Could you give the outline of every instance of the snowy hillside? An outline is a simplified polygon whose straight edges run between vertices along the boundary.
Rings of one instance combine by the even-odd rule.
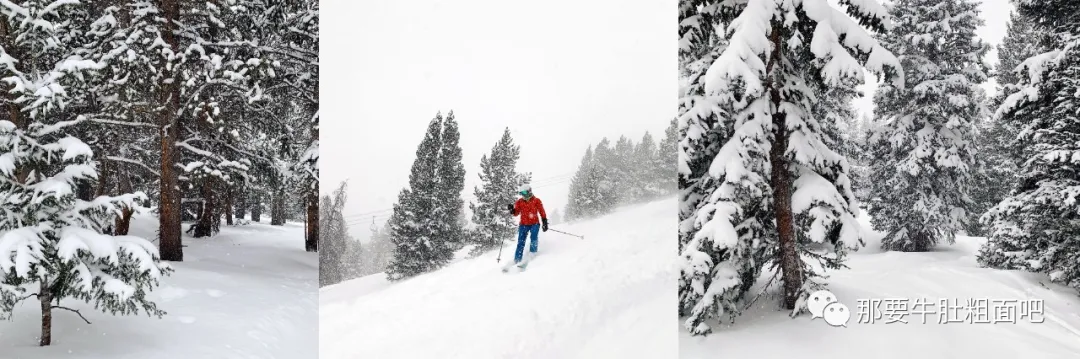
[[[454,263],[441,270],[397,283],[387,283],[384,275],[378,274],[323,288],[320,294],[320,358],[670,358],[678,347],[678,323],[673,310],[677,302],[675,284],[677,273],[675,198],[627,208],[598,219],[551,227],[584,236],[583,240],[553,232],[541,233],[539,254],[524,272],[501,273],[495,252]],[[503,250],[503,260],[514,258],[510,241]]]
[[[91,306],[72,300],[62,303],[82,312],[92,324],[86,324],[75,313],[53,310],[53,342],[51,347],[38,348],[36,338],[40,332],[40,312],[36,301],[25,301],[17,307],[12,321],[0,321],[0,357],[7,359],[33,359],[72,358],[82,359],[263,358],[313,358],[317,356],[316,328],[318,260],[316,254],[304,251],[303,223],[288,223],[282,227],[256,223],[243,226],[222,226],[221,233],[209,239],[184,238],[185,262],[169,263],[176,271],[148,296],[169,314],[160,319],[144,316],[114,316],[97,311]],[[132,234],[152,238],[157,228],[156,219],[143,217],[132,220]]]
[[[979,268],[975,262],[975,254],[985,238],[959,237],[956,244],[926,253],[881,252],[874,242],[852,255],[847,264],[851,269],[830,272],[829,289],[850,311],[851,317],[846,327],[832,327],[821,318],[811,320],[809,314],[790,319],[785,311],[779,311],[777,302],[763,298],[736,320],[734,325],[717,329],[715,333],[705,338],[693,337],[684,328],[680,334],[680,358],[715,358],[719,351],[729,358],[776,358],[827,359],[870,358],[885,359],[918,358],[925,359],[978,358],[1071,359],[1080,358],[1080,298],[1073,290],[1049,283],[1045,277],[1026,273]],[[1022,319],[1018,308],[1010,318],[1005,314],[996,314],[992,304],[978,304],[982,302],[1042,300],[1044,314]],[[896,313],[914,313],[913,303],[918,299],[926,299],[931,305],[920,309],[930,312],[923,324],[923,315],[908,314],[902,318],[909,324],[895,322],[886,324],[889,314],[884,303],[892,299],[902,299],[898,303],[907,303],[908,309],[897,308]],[[966,306],[969,299],[978,301],[972,307],[977,313],[989,306],[989,312],[972,318],[972,323],[964,322],[966,309],[939,311],[940,300],[946,300],[948,305]],[[878,306],[883,317],[871,323],[868,319],[859,320],[860,304],[876,299],[884,301]],[[938,318],[940,312],[946,312],[947,318]],[[863,218],[864,227],[870,222]]]

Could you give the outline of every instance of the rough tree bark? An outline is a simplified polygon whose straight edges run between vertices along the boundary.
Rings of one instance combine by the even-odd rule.
[[[246,202],[247,204],[246,195],[247,192],[246,185],[242,184],[235,190],[234,200],[235,218],[238,220],[244,220],[246,213]]]
[[[179,137],[179,124],[178,116],[180,91],[179,82],[175,81],[177,76],[170,70],[165,70],[168,78],[174,80],[163,85],[159,94],[159,102],[164,108],[159,114],[158,123],[161,156],[160,167],[159,242],[159,249],[162,261],[183,261],[181,234],[180,196],[176,166],[177,158],[176,143]],[[161,34],[165,43],[175,51],[180,51],[176,34],[180,11],[179,0],[161,0],[161,15],[166,22]]]
[[[262,204],[260,200],[255,195],[251,195],[247,203],[250,207],[251,215],[251,222],[260,222],[261,220],[262,208]]]
[[[40,284],[40,289],[38,295],[41,312],[41,332],[39,346],[47,346],[51,345],[51,331],[52,317],[51,313],[52,305],[52,297],[49,288],[49,283],[48,278],[43,278]]]
[[[318,252],[319,226],[319,207],[318,186],[318,182],[313,184],[313,185],[307,196],[307,206],[306,210],[307,218],[306,224],[305,247],[306,251],[311,252]]]
[[[126,206],[121,209],[121,216],[117,218],[114,230],[116,235],[128,235],[131,220],[134,210]],[[129,175],[125,164],[120,163],[116,163],[117,169],[116,175],[118,188],[120,193],[131,193],[133,191]]]
[[[280,185],[274,189],[274,193],[271,205],[271,225],[281,226],[285,224],[285,219],[286,215],[285,210],[285,190]]]
[[[782,100],[781,94],[782,74],[776,67],[781,66],[783,45],[780,37],[782,29],[778,24],[774,24],[770,39],[773,44],[773,52],[766,71],[766,86],[769,90],[771,104],[775,112],[772,119],[774,130],[774,140],[770,149],[771,175],[770,183],[773,192],[775,217],[778,233],[781,276],[783,280],[783,307],[790,310],[795,308],[802,283],[800,260],[797,252],[796,239],[791,202],[793,182],[786,153],[789,133],[786,127],[786,114],[779,111]]]
[[[234,190],[231,188],[226,188],[225,193],[225,200],[224,209],[226,224],[230,226],[234,225],[234,208],[234,195],[233,197]]]
[[[216,203],[214,189],[214,183],[215,181],[213,177],[207,177],[202,181],[201,188],[202,206],[201,204],[198,217],[194,228],[194,232],[193,236],[197,238],[213,236],[213,231],[214,219],[216,211]]]

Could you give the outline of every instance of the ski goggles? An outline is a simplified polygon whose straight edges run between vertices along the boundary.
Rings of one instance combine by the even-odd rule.
[[[527,196],[529,193],[529,191],[520,191],[519,194],[523,196]]]

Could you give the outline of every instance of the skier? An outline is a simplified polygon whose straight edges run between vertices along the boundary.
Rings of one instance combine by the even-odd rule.
[[[519,193],[522,197],[513,204],[507,205],[507,209],[514,215],[520,216],[517,247],[516,247],[514,264],[522,262],[523,253],[526,239],[526,234],[531,234],[530,253],[529,260],[536,254],[538,247],[538,230],[542,230],[546,232],[548,229],[548,220],[541,200],[533,195],[530,185],[526,184],[519,188]]]

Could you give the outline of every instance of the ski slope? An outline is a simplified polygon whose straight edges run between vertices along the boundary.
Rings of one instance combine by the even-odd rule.
[[[789,319],[787,311],[780,311],[776,300],[767,300],[764,296],[731,325],[715,329],[714,334],[704,338],[691,336],[685,329],[680,331],[680,358],[716,358],[719,352],[726,358],[874,359],[933,359],[970,358],[999,359],[1080,359],[1080,299],[1075,290],[1049,283],[1046,277],[1029,273],[978,268],[974,257],[985,238],[960,236],[954,246],[945,245],[934,252],[924,253],[881,252],[876,241],[851,256],[848,262],[849,269],[830,272],[829,290],[850,309],[852,316],[846,327],[831,327],[820,318],[812,320],[808,313]],[[1020,319],[1017,311],[1014,322],[991,308],[981,323],[960,322],[966,310],[954,311],[943,320],[935,314],[927,315],[925,325],[921,314],[903,316],[908,323],[862,320],[858,318],[860,300],[899,299],[910,307],[918,297],[934,304],[927,309],[938,313],[939,300],[957,300],[964,306],[969,299],[993,301],[1038,299],[1044,304],[1042,323],[1033,323],[1030,318]],[[976,312],[986,306],[975,304]],[[986,319],[1005,322],[986,323]],[[864,219],[864,226],[870,227],[868,219]]]
[[[540,233],[539,253],[524,272],[503,273],[494,252],[456,262],[440,270],[396,283],[388,283],[382,273],[323,288],[320,294],[320,358],[671,358],[678,349],[678,322],[675,315],[677,266],[676,200],[672,198],[620,210],[600,218],[551,228],[585,236],[583,240],[549,231]],[[510,240],[502,253],[504,261],[514,259]]]
[[[197,239],[184,235],[184,262],[170,262],[176,272],[162,280],[162,285],[147,295],[168,313],[160,319],[142,314],[138,316],[115,316],[94,310],[92,305],[69,299],[62,304],[80,310],[92,324],[86,324],[76,314],[61,310],[53,310],[52,345],[44,348],[37,346],[40,329],[40,313],[38,301],[28,300],[16,307],[13,320],[0,322],[0,359],[176,359],[199,358],[242,359],[317,358],[317,319],[318,255],[304,251],[304,223],[289,223],[283,226],[256,223],[238,226],[222,226],[220,234],[210,238]],[[151,238],[156,238],[157,223],[154,217],[135,217],[132,223],[131,234]]]

